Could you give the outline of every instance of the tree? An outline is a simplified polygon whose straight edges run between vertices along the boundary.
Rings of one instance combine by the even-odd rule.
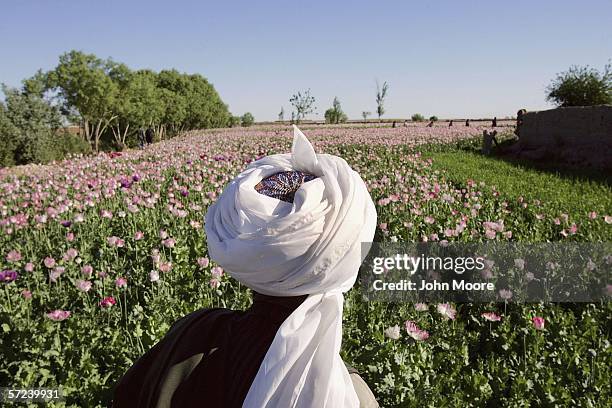
[[[58,66],[47,74],[47,89],[52,89],[57,91],[63,103],[64,112],[75,111],[81,119],[85,138],[88,142],[93,143],[95,150],[99,151],[99,143],[101,136],[114,118],[113,109],[114,100],[117,96],[118,86],[109,75],[109,71],[114,65],[104,61],[91,54],[87,54],[77,51],[71,51],[60,56]]]
[[[547,88],[547,100],[562,107],[573,106],[588,106],[604,104],[612,104],[612,66],[608,63],[601,73],[597,70],[588,66],[571,66],[568,71],[557,74],[557,76]]]
[[[284,107],[281,107],[281,108],[280,112],[278,116],[278,120],[281,122],[284,121]]]
[[[238,126],[241,122],[241,118],[238,116],[231,115],[228,120],[228,126],[230,127],[234,127]]]
[[[422,114],[418,113],[412,115],[411,120],[414,122],[421,122],[425,120],[425,118]]]
[[[7,110],[4,104],[0,100],[0,168],[3,167],[15,164],[15,137],[18,133],[18,129],[13,124],[7,115]]]
[[[367,111],[363,111],[362,114],[362,116],[364,120],[364,122],[367,121],[367,117],[371,115],[371,112]]]
[[[298,92],[289,99],[290,103],[294,106],[295,110],[295,122],[299,124],[302,119],[307,115],[314,112],[316,108],[314,107],[315,99],[310,93],[310,89],[303,92]]]
[[[432,116],[430,116],[429,120],[433,122],[437,122],[438,121],[438,117],[434,115]]]
[[[384,82],[382,87],[381,89],[377,80],[376,86],[377,85],[376,101],[377,105],[377,112],[379,120],[380,120],[381,116],[385,113],[384,104],[384,102],[388,92],[388,87],[389,89],[387,82]]]
[[[326,123],[330,123],[334,124],[343,123],[347,121],[347,115],[342,111],[340,102],[338,98],[335,96],[331,108],[327,109],[324,115]]]
[[[254,117],[250,112],[246,112],[240,119],[241,123],[241,126],[246,127],[251,126],[254,122]]]
[[[0,103],[0,165],[23,164],[34,162],[42,163],[63,158],[66,153],[75,152],[85,152],[84,143],[74,143],[76,136],[62,134],[62,117],[58,107],[53,105],[40,95],[34,93],[24,83],[24,89],[20,90],[3,86],[6,104]]]

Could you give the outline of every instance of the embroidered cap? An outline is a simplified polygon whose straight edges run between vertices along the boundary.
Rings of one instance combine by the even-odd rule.
[[[286,202],[293,203],[295,194],[301,185],[316,178],[314,175],[299,171],[286,171],[277,173],[262,180],[255,186],[255,190],[261,194]]]

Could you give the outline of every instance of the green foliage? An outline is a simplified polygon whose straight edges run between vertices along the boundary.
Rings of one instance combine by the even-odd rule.
[[[445,171],[448,179],[454,183],[460,183],[469,179],[484,183],[504,192],[505,196],[516,202],[539,200],[538,209],[541,213],[556,214],[569,213],[585,215],[592,211],[602,214],[606,214],[612,206],[612,188],[604,182],[586,180],[580,177],[568,177],[544,171],[533,169],[474,153],[467,152],[456,149],[446,149],[440,152],[424,152],[425,156],[433,159],[433,169]],[[596,223],[583,232],[588,240],[603,233],[610,228]],[[534,227],[529,233],[534,235],[523,238],[535,241],[544,238],[544,233],[552,232],[550,225],[545,231]],[[534,215],[524,215],[528,218]],[[580,200],[575,199],[580,196]]]
[[[13,124],[7,115],[6,108],[4,104],[0,101],[0,167],[10,166],[14,164],[15,156],[14,158],[15,151],[15,138],[19,131]]]
[[[334,124],[343,123],[347,121],[347,116],[342,110],[341,105],[339,100],[336,96],[333,101],[332,107],[326,110],[325,115],[324,114],[326,123],[330,124]]]
[[[588,106],[606,104],[612,104],[612,66],[608,63],[601,74],[598,70],[588,67],[572,66],[568,71],[558,74],[547,88],[547,99],[561,107],[574,106]]]
[[[434,115],[430,117],[429,120],[433,122],[437,122],[438,121],[438,117]]]
[[[284,113],[285,115],[284,107],[281,107],[281,109],[278,115],[278,120],[282,122],[283,120],[284,122]]]
[[[59,131],[62,125],[62,118],[58,108],[54,106],[37,94],[4,87],[3,89],[6,99],[6,106],[2,105],[0,116],[0,140],[2,144],[0,152],[0,165],[23,164],[34,162],[43,163],[63,158],[66,149],[70,149],[72,145],[63,145],[63,141]]]
[[[367,111],[362,111],[362,116],[365,122],[366,120],[367,122],[367,117],[371,115],[371,112]]]
[[[241,117],[239,116],[230,116],[229,120],[228,121],[228,126],[231,127],[235,127],[240,125],[241,121]]]
[[[292,114],[292,122],[300,123],[300,121],[304,119],[307,114],[313,113],[316,109],[314,105],[315,99],[310,93],[310,89],[304,91],[300,91],[295,94],[289,99],[290,103],[294,106],[295,111]]]
[[[423,115],[419,113],[416,113],[411,116],[411,120],[414,122],[422,122],[426,119],[425,118]]]
[[[381,117],[385,112],[384,104],[388,91],[389,87],[387,82],[384,82],[382,88],[379,86],[378,81],[376,84],[377,88],[376,99],[377,109],[377,113],[379,120]]]
[[[241,126],[246,127],[253,125],[255,121],[254,116],[249,112],[248,112],[243,115],[242,116],[240,119]]]
[[[126,141],[134,136],[138,128],[152,126],[160,138],[167,133],[174,135],[186,130],[200,128],[223,127],[230,123],[229,111],[211,84],[199,74],[182,74],[175,70],[164,70],[159,73],[149,70],[131,71],[125,64],[117,63],[110,59],[102,60],[93,55],[76,51],[72,51],[61,56],[57,67],[45,74],[40,73],[26,82],[27,88],[39,92],[41,83],[45,84],[44,89],[54,91],[60,97],[64,114],[77,118],[81,122],[87,141],[91,142],[95,150],[99,150],[101,139],[106,139],[103,144],[107,144],[111,139],[119,150],[126,145]]]

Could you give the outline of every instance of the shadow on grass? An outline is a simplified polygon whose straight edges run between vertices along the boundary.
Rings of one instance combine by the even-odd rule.
[[[528,169],[550,174],[566,179],[577,181],[589,181],[610,186],[612,186],[612,171],[585,167],[578,167],[569,165],[558,160],[552,153],[538,160],[531,160],[524,158],[518,158],[511,152],[513,146],[519,141],[513,134],[507,133],[496,136],[500,143],[493,147],[490,155],[485,155],[481,153],[482,143],[482,139],[478,137],[461,141],[455,144],[447,145],[428,145],[421,149],[423,155],[427,157],[430,153],[437,153],[463,151],[485,158],[507,163],[517,168]]]

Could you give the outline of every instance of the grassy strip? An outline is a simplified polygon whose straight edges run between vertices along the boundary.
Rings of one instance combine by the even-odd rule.
[[[583,172],[576,172],[572,174],[565,171],[544,170],[528,167],[520,163],[505,161],[498,158],[484,156],[478,153],[457,146],[444,149],[426,149],[422,152],[424,157],[431,158],[433,162],[433,169],[445,172],[446,178],[455,184],[462,185],[469,179],[479,182],[483,182],[501,192],[508,198],[515,198],[522,197],[529,201],[540,200],[548,210],[555,210],[573,214],[585,215],[592,210],[601,215],[612,215],[612,186],[606,182],[605,178],[587,178]]]

